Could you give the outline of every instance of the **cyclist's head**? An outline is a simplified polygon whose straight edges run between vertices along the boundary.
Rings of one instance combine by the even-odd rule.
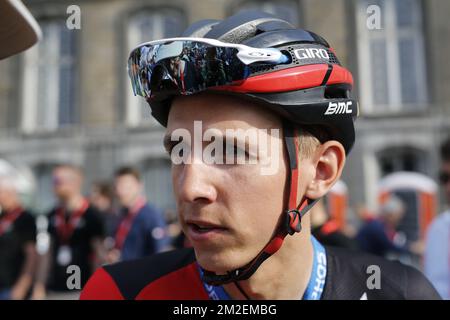
[[[129,71],[135,93],[146,98],[152,109],[152,115],[167,128],[165,143],[174,161],[173,178],[175,192],[184,230],[193,242],[201,267],[220,273],[230,272],[222,278],[206,271],[206,277],[211,284],[247,279],[264,260],[279,249],[285,236],[301,230],[301,217],[314,203],[328,191],[341,174],[345,159],[354,142],[353,120],[357,113],[357,102],[349,97],[353,82],[350,72],[341,66],[332,49],[324,39],[311,32],[295,28],[287,22],[265,13],[251,11],[238,14],[223,21],[205,20],[195,23],[185,31],[182,38],[159,41],[141,45],[130,53]],[[190,49],[176,76],[166,67],[170,61],[186,52],[185,47]],[[222,138],[217,146],[222,148],[223,154],[210,143]],[[154,63],[138,67],[143,58]],[[144,69],[148,82],[143,81],[140,70]],[[231,133],[226,130],[234,130],[235,138],[226,139]],[[307,229],[298,238],[307,238],[309,234]],[[239,141],[249,141],[247,146],[239,146]],[[199,135],[201,154],[196,151]],[[227,163],[227,155],[236,161]],[[256,151],[248,151],[256,144]],[[256,164],[249,163],[256,158]],[[213,226],[214,232],[207,231]]]
[[[405,205],[401,199],[394,195],[392,195],[384,201],[380,207],[379,212],[383,220],[384,220],[389,224],[393,226],[397,226],[403,218],[406,211]]]

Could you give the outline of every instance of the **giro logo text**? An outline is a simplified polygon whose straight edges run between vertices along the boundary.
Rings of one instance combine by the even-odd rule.
[[[352,109],[349,107],[352,106],[352,101],[348,101],[346,102],[337,102],[339,103],[330,102],[328,107],[325,113],[325,115],[342,114],[350,114],[352,113]]]
[[[328,52],[324,49],[314,48],[303,48],[299,49],[293,50],[297,59],[301,60],[308,59],[317,59],[315,58],[329,60],[329,56]]]

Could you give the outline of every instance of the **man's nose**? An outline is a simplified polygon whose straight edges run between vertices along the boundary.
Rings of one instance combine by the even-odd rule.
[[[179,175],[176,179],[178,188],[178,194],[179,200],[187,202],[202,202],[211,203],[215,201],[217,197],[217,191],[214,185],[214,182],[212,170],[207,164],[201,163],[194,163],[192,164],[185,164],[179,173]]]

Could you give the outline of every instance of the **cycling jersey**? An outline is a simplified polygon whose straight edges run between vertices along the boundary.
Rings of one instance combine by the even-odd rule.
[[[80,298],[85,300],[104,299],[117,299],[144,300],[148,299],[175,300],[200,300],[218,298],[212,296],[213,292],[208,290],[208,286],[203,283],[193,249],[181,249],[152,256],[143,259],[123,262],[103,267],[96,272],[83,289]],[[417,270],[397,262],[389,261],[379,257],[343,249],[331,247],[325,247],[326,253],[326,278],[321,299],[325,300],[346,299],[441,299],[436,291],[426,278]],[[371,277],[380,277],[379,283],[375,280]]]

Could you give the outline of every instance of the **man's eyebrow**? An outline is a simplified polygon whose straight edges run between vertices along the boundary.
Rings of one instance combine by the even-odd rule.
[[[258,150],[259,146],[258,144],[250,143],[248,139],[244,139],[237,137],[233,135],[225,135],[224,138],[224,143],[228,143],[230,142],[234,144],[236,146],[242,146],[242,144],[244,145],[244,149],[243,151],[247,153],[248,152],[254,148],[256,148],[257,154],[258,159],[259,157],[259,155]]]

